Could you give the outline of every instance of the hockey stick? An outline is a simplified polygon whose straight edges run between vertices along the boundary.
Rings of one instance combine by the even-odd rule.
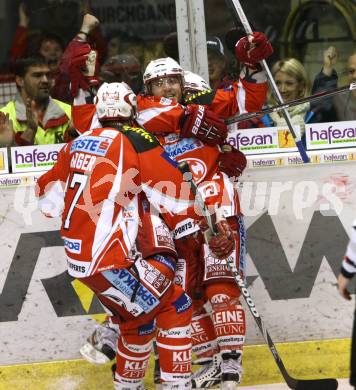
[[[273,106],[267,108],[260,111],[254,112],[245,113],[240,115],[237,115],[226,120],[225,123],[230,124],[246,120],[257,117],[259,117],[272,112],[277,112],[284,109],[308,102],[320,100],[334,95],[348,91],[355,90],[356,88],[356,82],[354,82],[349,85],[341,87],[331,91],[323,91],[310,96],[293,100],[287,103],[280,104]]]
[[[216,235],[218,232],[215,225],[216,221],[215,220],[215,214],[211,214],[207,208],[203,199],[199,191],[197,186],[193,180],[193,176],[190,170],[187,162],[182,162],[178,164],[178,169],[182,172],[184,180],[188,182],[190,186],[191,190],[200,209],[209,227],[209,228],[213,235]]]
[[[329,378],[327,379],[303,380],[294,378],[289,375],[266,328],[256,308],[253,300],[250,295],[245,283],[238,271],[231,256],[227,258],[227,263],[231,271],[243,297],[253,317],[265,340],[281,373],[289,388],[295,390],[336,390],[338,387],[338,383],[336,379]],[[204,217],[207,215],[206,221],[210,229],[212,234],[217,234],[217,230],[214,222],[197,187],[193,180],[188,164],[186,162],[179,164],[179,168],[183,174],[186,181],[188,181],[197,203],[202,211]]]
[[[292,136],[294,139],[299,152],[304,163],[311,162],[307,154],[300,138],[297,134],[295,130],[289,113],[286,109],[282,109],[282,113],[285,120]],[[235,18],[237,15],[242,24],[247,35],[254,34],[240,3],[239,0],[227,0],[233,6],[231,7],[234,12]],[[267,75],[270,85],[278,103],[282,104],[284,103],[281,95],[276,85],[272,75],[265,60],[261,60],[261,64]]]

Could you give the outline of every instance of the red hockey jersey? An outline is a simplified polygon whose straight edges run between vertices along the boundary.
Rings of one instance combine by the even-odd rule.
[[[169,156],[179,162],[184,161],[188,163],[195,182],[199,185],[199,189],[207,205],[213,208],[220,207],[225,217],[240,214],[239,198],[236,190],[227,176],[219,170],[217,164],[220,151],[218,147],[209,146],[194,138],[179,138],[180,122],[184,114],[184,106],[173,100],[161,97],[137,95],[138,111],[137,123],[158,137]],[[251,83],[242,79],[227,88],[204,92],[193,96],[190,100],[195,103],[206,105],[222,118],[227,118],[240,112],[260,110],[265,100],[267,91],[267,83]],[[178,238],[191,233],[199,229],[194,220],[194,214],[200,210],[189,209],[186,220],[180,217],[171,216],[170,226],[174,226],[175,237]],[[76,127],[83,131],[89,128],[95,120],[95,106],[86,105],[82,106],[74,106],[73,116]]]
[[[136,239],[139,221],[137,193],[143,190],[151,204],[155,205],[161,212],[166,210],[170,213],[184,213],[188,207],[192,206],[192,194],[187,190],[188,184],[184,182],[181,173],[159,144],[156,138],[142,129],[124,126],[121,131],[110,128],[100,128],[89,131],[68,144],[60,151],[56,165],[49,171],[39,178],[37,189],[40,207],[45,211],[49,202],[58,202],[58,181],[64,189],[64,208],[62,214],[61,234],[64,240],[64,245],[67,256],[69,272],[74,277],[85,277],[105,270],[127,266],[126,258]]]

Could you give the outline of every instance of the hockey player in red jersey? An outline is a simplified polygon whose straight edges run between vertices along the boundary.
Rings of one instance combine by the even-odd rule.
[[[172,283],[175,272],[174,248],[136,260],[129,257],[137,237],[140,207],[148,207],[148,203],[141,203],[138,195],[142,189],[150,202],[158,208],[162,206],[171,213],[183,212],[191,203],[190,196],[185,190],[182,176],[175,164],[162,149],[155,137],[140,128],[131,126],[136,112],[136,97],[125,83],[114,83],[101,86],[96,97],[96,113],[102,127],[87,132],[68,144],[60,151],[56,165],[39,179],[37,189],[40,208],[50,216],[51,202],[58,202],[58,191],[64,191],[64,201],[61,230],[68,262],[68,272],[92,289],[106,308],[119,321],[121,334],[117,346],[117,363],[114,382],[116,389],[143,389],[143,380],[148,362],[153,337],[157,326],[157,344],[161,360],[161,380],[164,389],[190,389],[191,338],[190,334],[191,300],[180,287]],[[178,192],[171,192],[167,185],[161,185],[163,181],[174,184]]]
[[[176,100],[183,98],[183,69],[173,59],[158,59],[148,65],[144,77],[147,94],[153,93],[157,96],[139,97],[140,108],[138,121],[150,131],[154,132],[161,131],[158,135],[167,153],[178,161],[184,161],[188,163],[194,179],[207,206],[225,211],[225,218],[234,232],[235,249],[221,254],[222,259],[212,255],[205,245],[202,232],[189,213],[185,220],[177,222],[173,219],[175,243],[178,254],[178,269],[176,278],[193,300],[194,321],[192,323],[192,332],[193,350],[200,361],[210,359],[210,363],[193,376],[192,387],[209,387],[217,384],[222,380],[222,387],[233,386],[240,381],[242,348],[245,335],[245,322],[244,313],[238,301],[239,291],[228,271],[224,256],[233,255],[242,274],[244,267],[244,231],[240,211],[238,196],[233,184],[218,166],[221,153],[217,144],[223,144],[224,139],[212,138],[209,146],[201,140],[209,133],[204,130],[210,128],[204,124],[206,110],[205,106],[194,106],[186,111]],[[182,109],[186,114],[183,121],[175,122],[176,117],[173,113]],[[227,313],[236,320],[225,324],[219,319]],[[195,123],[199,124],[196,130],[196,136],[202,139],[188,138]],[[204,310],[204,304],[208,301],[212,306],[212,317]]]
[[[239,300],[240,293],[227,267],[226,256],[233,256],[242,275],[245,267],[245,232],[236,189],[230,180],[229,176],[239,177],[246,164],[246,160],[241,153],[224,144],[223,132],[219,131],[214,135],[205,121],[209,114],[204,103],[221,116],[227,117],[243,111],[260,109],[265,101],[267,86],[263,71],[250,72],[243,69],[244,75],[253,73],[256,78],[242,78],[232,87],[223,91],[196,95],[210,98],[198,106],[188,106],[182,119],[178,112],[185,109],[179,103],[182,99],[184,82],[182,69],[172,58],[153,60],[147,67],[144,76],[146,95],[139,97],[139,113],[138,122],[148,130],[157,134],[167,153],[176,160],[188,162],[195,181],[206,204],[224,216],[225,222],[234,232],[235,245],[232,252],[227,248],[221,247],[216,243],[214,254],[205,243],[201,230],[189,215],[186,220],[174,224],[175,243],[179,258],[178,278],[193,301],[194,318],[192,324],[193,351],[201,359],[214,357],[212,362],[193,377],[193,387],[209,387],[221,381],[221,389],[232,389],[240,382],[242,371],[241,363],[243,346],[245,337],[245,315]],[[202,307],[207,300],[212,305],[212,316]],[[245,48],[251,52],[262,49],[252,45]],[[270,46],[266,39],[262,44]]]
[[[242,274],[244,266],[244,232],[237,193],[228,176],[238,177],[247,162],[240,153],[227,145],[223,145],[226,131],[219,118],[210,111],[202,104],[186,108],[180,104],[183,91],[183,70],[174,60],[168,58],[154,61],[148,65],[144,78],[146,94],[138,97],[139,114],[137,119],[139,123],[159,137],[169,155],[179,161],[188,162],[196,182],[199,186],[206,203],[214,208],[218,207],[234,231],[235,247],[222,248],[218,243],[214,248],[216,253],[221,249],[217,256],[212,255],[203,241],[199,226],[195,224],[191,214],[184,220],[173,217],[170,226],[175,226],[174,231],[180,259],[180,274],[177,278],[184,282],[188,292],[194,299],[198,321],[192,325],[196,355],[203,358],[214,356],[213,362],[202,375],[193,381],[194,387],[205,387],[220,380],[222,370],[223,388],[233,387],[241,378],[241,360],[245,329],[244,313],[238,301],[239,292],[228,271],[224,256],[233,255]],[[212,94],[203,94],[199,96],[214,96],[209,102],[219,115],[227,117],[246,110],[257,110],[261,108],[267,91],[267,85],[262,72],[256,72],[252,75],[247,71],[248,79],[242,79],[231,88]],[[213,324],[207,313],[199,311],[207,298],[213,306]],[[90,120],[79,125],[89,126],[93,119],[89,116]],[[203,283],[204,288],[200,291],[194,287]],[[229,318],[229,326],[225,326],[223,318]],[[222,145],[223,154],[216,144]],[[245,47],[252,52],[254,48]]]

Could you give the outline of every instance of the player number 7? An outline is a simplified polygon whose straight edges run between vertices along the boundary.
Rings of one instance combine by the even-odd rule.
[[[74,172],[71,180],[69,186],[70,189],[74,189],[77,184],[79,184],[78,188],[73,198],[72,202],[70,206],[65,220],[63,225],[64,229],[68,229],[70,225],[70,219],[76,205],[86,186],[88,180],[88,176],[84,174],[76,172]]]

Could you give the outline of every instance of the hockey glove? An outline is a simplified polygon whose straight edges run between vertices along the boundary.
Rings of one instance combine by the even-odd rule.
[[[243,63],[247,66],[252,68],[256,68],[259,62],[269,57],[273,52],[273,48],[264,33],[260,32],[255,32],[250,36],[246,36],[242,38],[236,43],[235,50],[235,54],[239,62]]]
[[[240,176],[245,168],[246,168],[247,162],[245,155],[241,152],[229,144],[225,144],[222,148],[222,151],[219,156],[218,164],[220,171],[224,172],[227,176],[236,178]]]
[[[218,234],[214,236],[211,236],[207,243],[210,249],[213,253],[216,258],[222,259],[228,257],[233,251],[235,247],[235,243],[234,234],[231,228],[226,220],[222,220],[216,224],[217,230],[218,230]]]
[[[189,138],[194,137],[211,146],[223,144],[227,135],[228,130],[223,120],[222,120],[213,112],[202,105],[187,105],[184,115],[181,122],[181,130],[180,134],[181,138]]]
[[[98,85],[97,72],[98,65],[97,62],[97,55],[96,51],[92,50],[89,44],[78,41],[72,41],[70,45],[67,49],[64,56],[64,68],[67,68],[71,83],[71,95],[76,98],[79,88],[87,90],[92,86]]]

